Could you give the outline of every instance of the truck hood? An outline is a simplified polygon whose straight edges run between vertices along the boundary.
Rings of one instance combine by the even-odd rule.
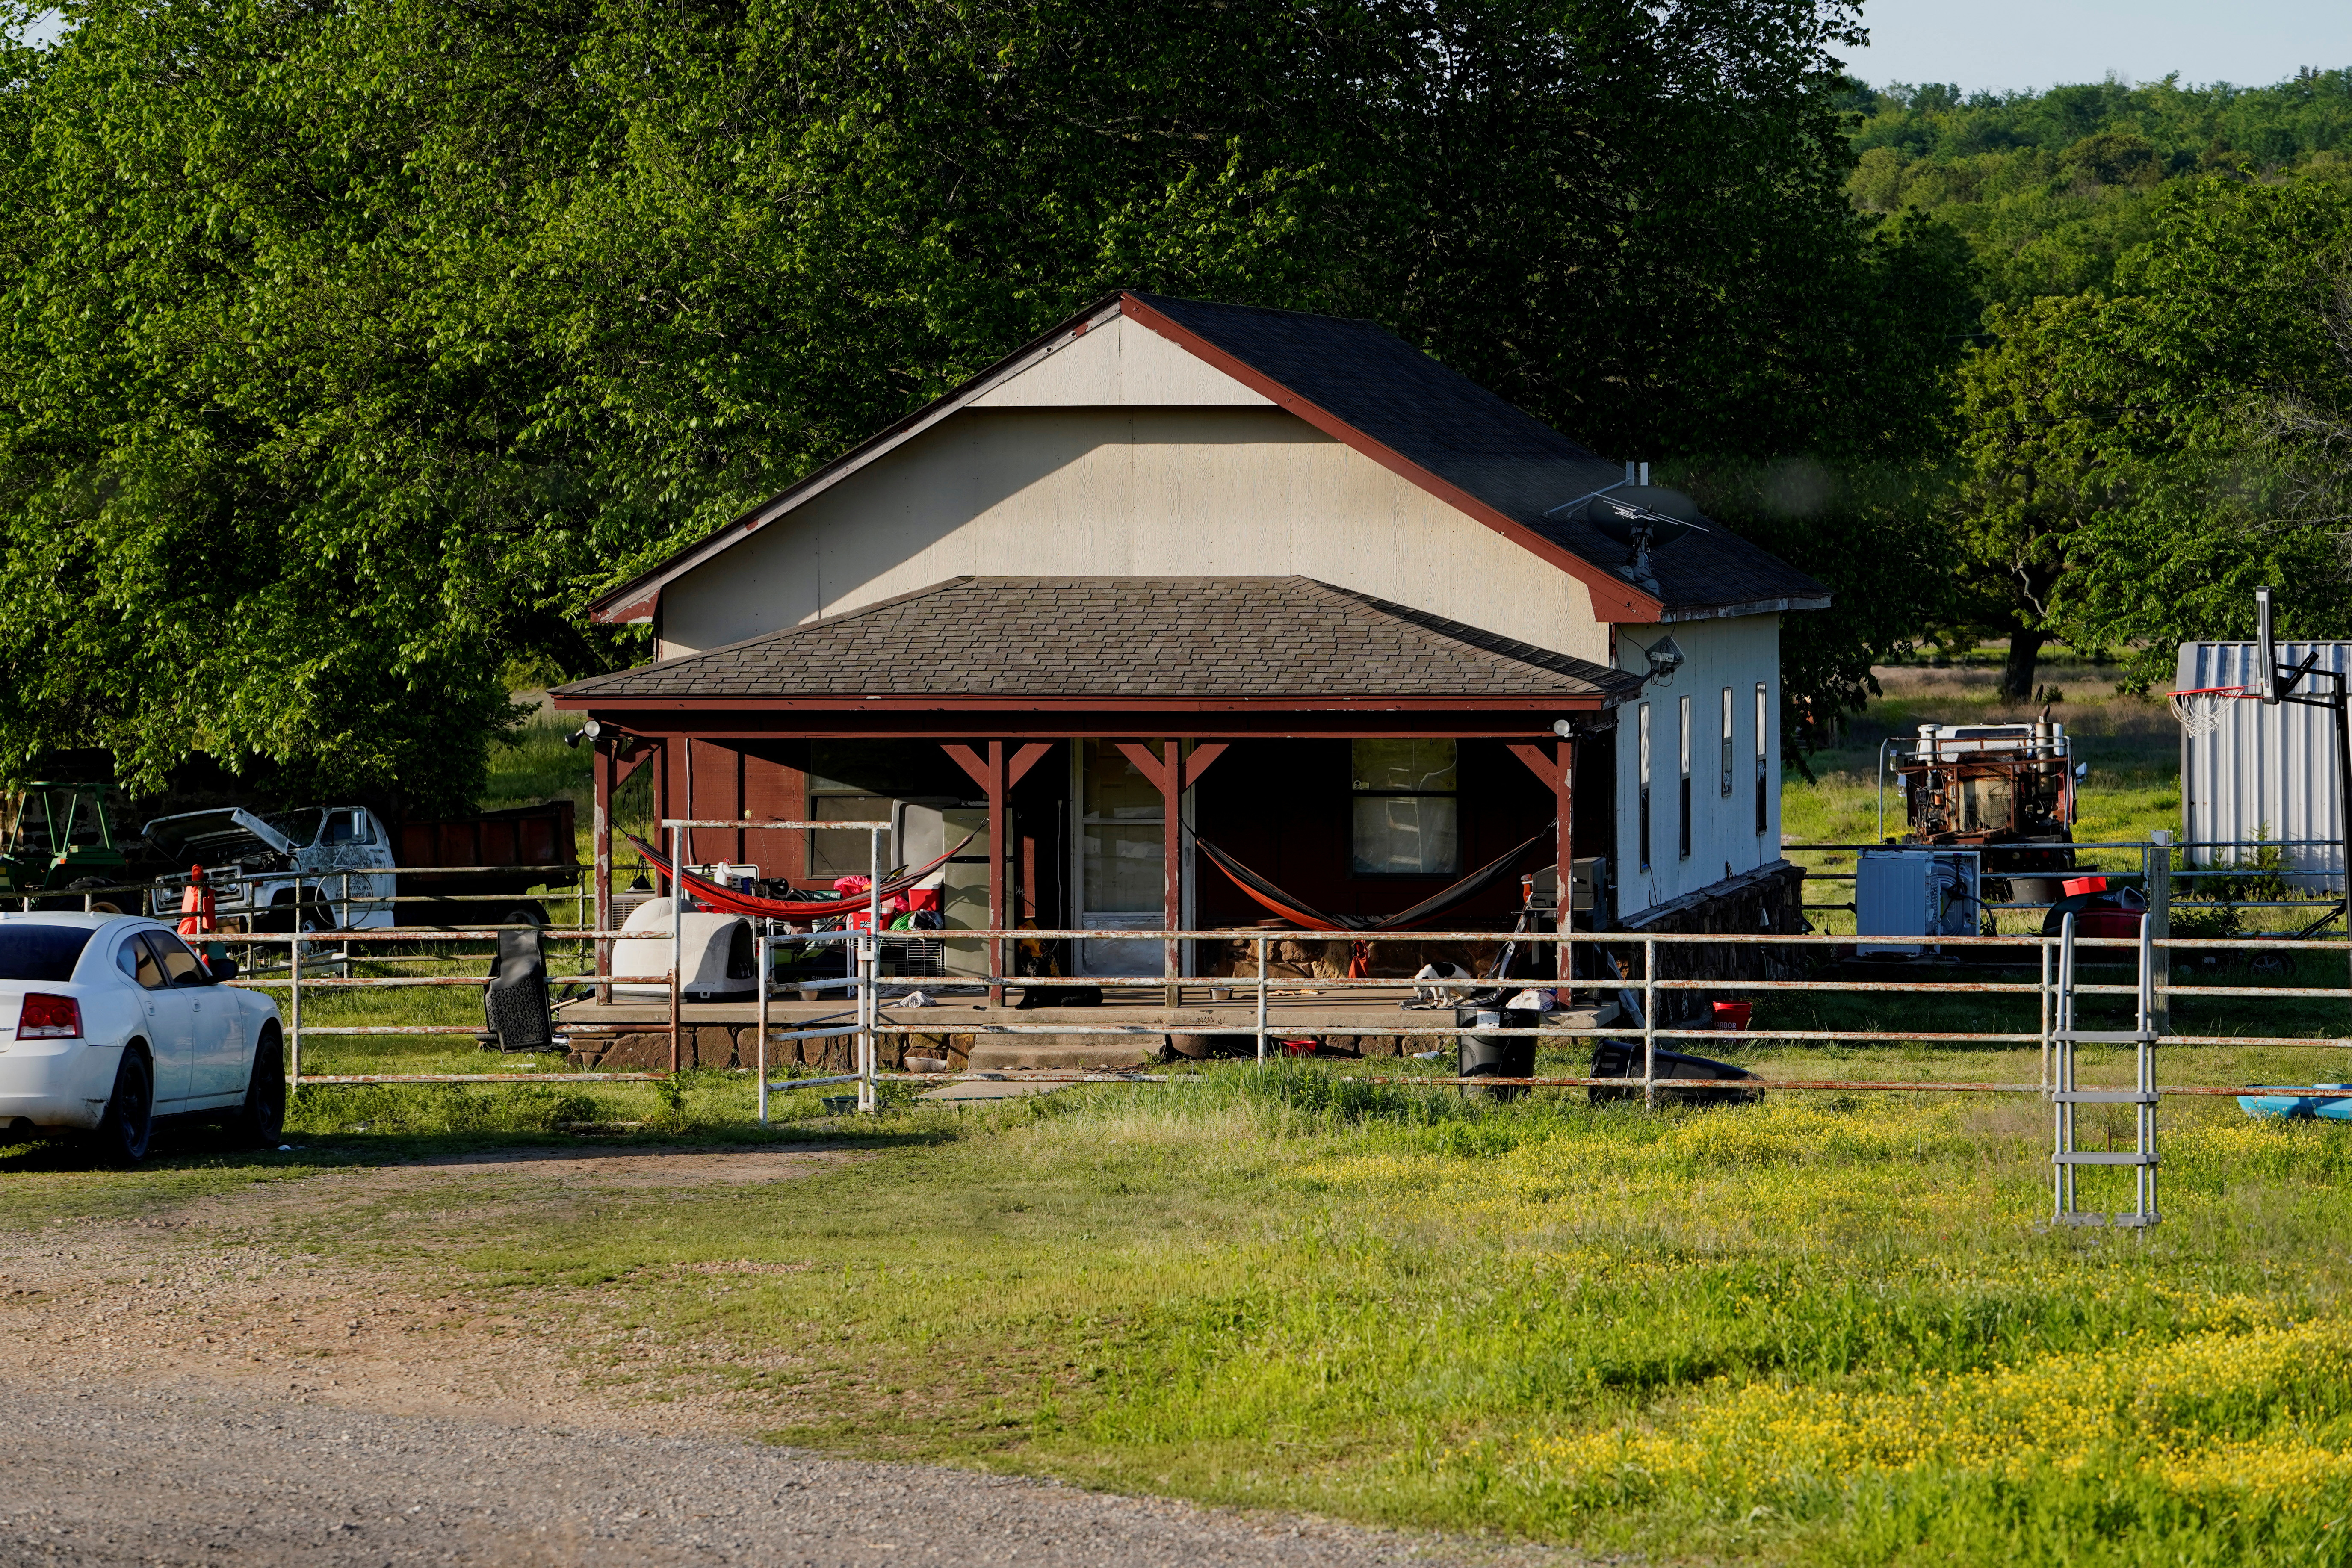
[[[194,850],[199,862],[236,852],[243,839],[251,839],[281,855],[291,855],[296,847],[292,842],[261,818],[240,807],[185,814],[147,822],[142,832],[156,848],[173,858],[183,858],[184,851]]]

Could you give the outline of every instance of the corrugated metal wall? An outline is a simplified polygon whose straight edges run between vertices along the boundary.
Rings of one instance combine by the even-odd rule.
[[[2335,719],[2325,707],[2234,700],[2226,701],[2218,728],[2209,736],[2183,735],[2181,773],[2184,842],[2190,845],[2266,836],[2285,844],[2288,866],[2315,875],[2294,879],[2300,887],[2340,889],[2343,867]],[[2181,644],[2175,683],[2178,689],[2259,685],[2254,642]],[[2352,643],[2281,643],[2275,648],[2282,663],[2295,663],[2316,647],[2318,669],[2352,670]],[[2191,857],[2194,864],[2227,863],[2228,851]],[[2328,689],[2330,683],[2305,680],[2297,690]]]

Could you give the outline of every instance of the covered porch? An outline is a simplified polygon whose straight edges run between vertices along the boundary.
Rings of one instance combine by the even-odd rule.
[[[1384,942],[1352,952],[1345,927],[1396,915],[1508,860],[1477,889],[1417,923],[1437,931],[1507,932],[1522,910],[1521,874],[1538,875],[1556,923],[1605,910],[1606,861],[1577,849],[1611,841],[1615,704],[1639,688],[1634,677],[1302,579],[962,579],[864,610],[560,689],[557,702],[593,721],[597,918],[608,931],[632,889],[615,887],[615,802],[629,784],[650,798],[639,820],[890,821],[889,861],[914,866],[947,852],[935,943],[898,942],[903,976],[934,978],[967,1009],[1039,1004],[1041,992],[1123,974],[1179,977],[1152,996],[1170,1031],[1217,1021],[1177,1016],[1188,1007],[1219,1008],[1213,982],[1255,970],[1254,934],[1276,933],[1277,973],[1302,981],[1412,973],[1427,961],[1477,963],[1470,943]],[[867,866],[865,833],[700,827],[684,847],[689,865],[726,864],[777,897],[822,889]],[[1079,933],[1074,937],[957,942],[958,930]],[[1139,943],[1109,933],[1177,930],[1235,934]]]

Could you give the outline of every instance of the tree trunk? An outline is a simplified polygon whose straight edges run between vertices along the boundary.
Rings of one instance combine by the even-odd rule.
[[[2043,632],[2020,629],[2011,635],[2000,690],[2001,700],[2016,702],[2031,701],[2035,689],[2039,651],[2048,638]]]

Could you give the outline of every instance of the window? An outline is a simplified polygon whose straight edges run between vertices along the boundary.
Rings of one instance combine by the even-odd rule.
[[[1164,801],[1160,793],[1111,741],[1088,741],[1081,748],[1080,839],[1084,904],[1087,912],[1164,915]],[[1135,942],[1094,944],[1129,960],[1158,956],[1158,950]]]
[[[845,875],[870,875],[872,850],[869,833],[863,830],[814,830],[808,833],[807,877],[827,883]],[[894,803],[890,798],[856,790],[854,786],[813,775],[807,780],[809,820],[820,822],[882,821],[891,818]],[[883,852],[887,857],[893,841],[886,837]]]
[[[1456,743],[1452,741],[1358,740],[1352,742],[1353,871],[1358,875],[1421,876],[1454,873],[1459,868]]]
[[[1768,686],[1759,682],[1755,686],[1755,832],[1760,836],[1767,833],[1769,826],[1768,794]]]
[[[175,937],[163,932],[152,931],[144,933],[142,939],[158,960],[170,984],[182,986],[207,984],[209,978],[191,951]]]
[[[1645,702],[1637,708],[1638,841],[1638,866],[1645,873],[1651,868],[1652,819],[1652,750],[1651,705]]]
[[[1679,858],[1689,859],[1693,853],[1692,820],[1692,699],[1686,695],[1679,699],[1678,759],[1679,763],[1678,840]]]
[[[1727,686],[1721,689],[1720,741],[1721,750],[1721,795],[1728,799],[1734,793],[1734,736],[1733,732],[1734,698],[1733,689]]]

